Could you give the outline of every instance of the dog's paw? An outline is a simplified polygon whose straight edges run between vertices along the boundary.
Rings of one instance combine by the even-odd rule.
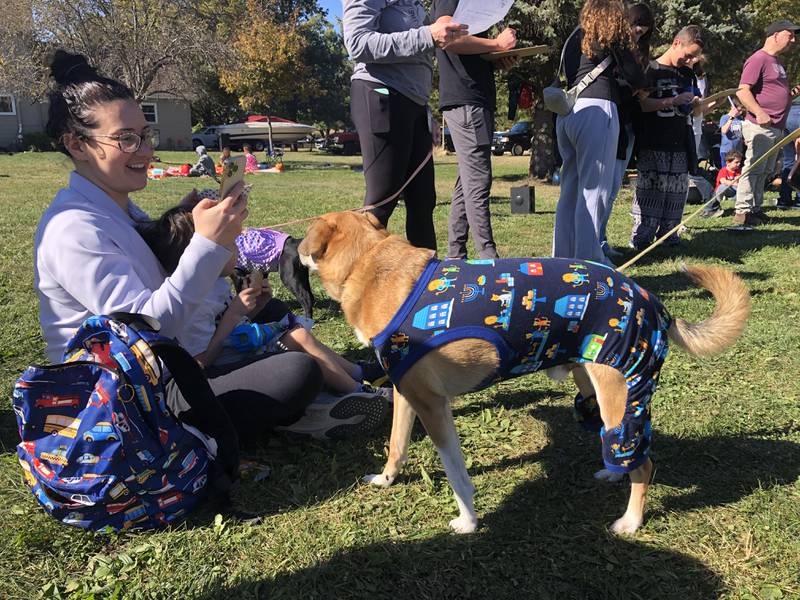
[[[622,473],[613,472],[607,469],[602,469],[594,473],[594,478],[598,480],[606,481],[611,483],[615,483],[620,482],[624,478],[624,474]]]
[[[380,473],[382,474],[368,474],[362,477],[362,482],[366,484],[374,485],[379,487],[386,488],[390,486],[393,483],[394,479],[393,477]]]
[[[614,522],[611,527],[612,532],[617,535],[633,535],[642,524],[642,517],[628,516],[627,514]]]
[[[477,527],[477,518],[466,515],[465,516],[461,516],[450,521],[449,524],[455,533],[464,534],[473,533]]]

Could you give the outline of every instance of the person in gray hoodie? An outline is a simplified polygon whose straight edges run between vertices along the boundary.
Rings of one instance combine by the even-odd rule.
[[[429,115],[428,101],[432,83],[434,47],[445,48],[452,42],[466,34],[466,27],[444,18],[432,23],[422,5],[417,0],[344,0],[343,29],[346,48],[355,65],[351,81],[351,117],[359,135],[366,185],[365,206],[375,205],[395,194],[425,160],[433,145],[431,128],[434,124]],[[433,162],[429,160],[404,189],[407,239],[415,246],[436,249],[436,238],[432,216],[436,201]],[[399,198],[395,198],[371,211],[386,226]]]

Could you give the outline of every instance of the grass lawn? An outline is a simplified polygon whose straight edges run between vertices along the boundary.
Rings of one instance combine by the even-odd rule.
[[[659,250],[628,271],[639,283],[662,298],[673,315],[696,321],[709,316],[713,302],[677,273],[680,262],[724,264],[744,277],[753,293],[753,312],[742,340],[722,356],[700,361],[675,349],[668,358],[654,402],[654,457],[659,465],[643,527],[633,538],[614,538],[606,527],[625,510],[628,485],[596,483],[591,475],[601,464],[597,439],[582,432],[571,417],[573,385],[534,374],[458,399],[454,411],[475,490],[480,530],[470,536],[451,535],[446,522],[456,515],[455,503],[435,451],[421,430],[412,442],[408,467],[388,491],[359,484],[360,475],[381,470],[390,424],[376,436],[337,443],[290,442],[278,436],[246,451],[245,456],[271,465],[274,474],[264,482],[244,481],[235,498],[240,508],[265,514],[263,524],[251,526],[227,522],[201,510],[180,526],[163,532],[97,535],[65,526],[44,515],[25,486],[16,458],[17,430],[9,399],[0,405],[0,598],[478,598],[772,599],[800,597],[800,252],[800,214],[771,212],[776,222],[746,235],[727,232],[731,219],[694,220],[685,234],[686,247],[678,252]],[[55,153],[0,156],[0,386],[6,399],[23,368],[44,358],[33,285],[32,244],[37,221],[57,189],[65,183],[71,166],[65,157]],[[359,205],[364,191],[358,157],[334,157],[304,152],[288,154],[284,175],[252,175],[250,224],[263,226]],[[494,232],[501,256],[548,255],[558,188],[537,185],[535,215],[511,215],[508,188],[525,180],[528,157],[496,157],[492,204]],[[369,356],[314,278],[317,301],[315,333],[332,347],[353,359]],[[202,180],[177,178],[152,182],[135,200],[153,215],[161,212]],[[435,214],[440,253],[445,251],[449,193],[455,178],[455,157],[437,157],[438,204]],[[608,231],[613,244],[625,245],[630,226],[630,191],[623,191]],[[193,154],[161,152],[169,162],[191,161]],[[405,214],[401,206],[390,226],[402,234]],[[304,224],[286,228],[301,236]]]

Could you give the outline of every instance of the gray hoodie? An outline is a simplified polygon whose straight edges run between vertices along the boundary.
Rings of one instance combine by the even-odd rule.
[[[343,27],[345,46],[352,60],[356,62],[352,79],[359,79],[383,84],[396,90],[418,104],[427,105],[432,83],[434,42],[428,26],[430,20],[419,0],[344,0]]]

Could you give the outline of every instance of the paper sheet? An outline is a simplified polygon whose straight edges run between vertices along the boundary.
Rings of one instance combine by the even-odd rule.
[[[469,27],[468,34],[475,35],[484,32],[492,26],[504,19],[513,4],[514,0],[460,0],[453,17],[453,21],[461,24],[467,24]]]

